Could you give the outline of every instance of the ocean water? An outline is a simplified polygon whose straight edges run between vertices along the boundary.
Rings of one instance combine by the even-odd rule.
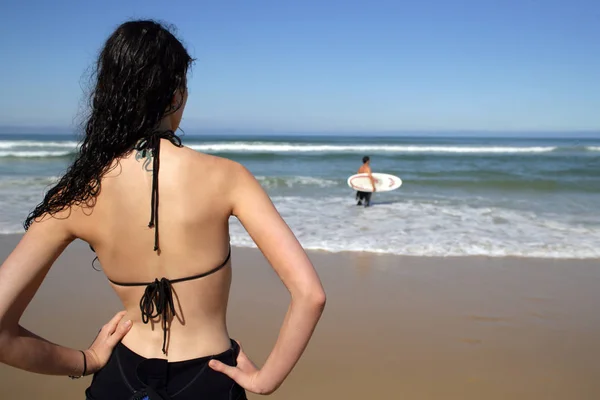
[[[359,251],[428,256],[451,256],[474,255],[561,258],[600,258],[600,139],[556,139],[415,137],[271,136],[188,136],[183,136],[184,144],[196,150],[214,154],[241,162],[257,177],[305,248],[332,251]],[[65,135],[0,135],[0,234],[23,232],[22,223],[27,214],[41,199],[45,191],[65,169],[77,150],[76,138]],[[372,208],[357,207],[352,192],[345,180],[359,168],[363,154],[371,157],[373,171],[395,174],[403,179],[403,186],[396,191],[374,194]],[[240,246],[254,245],[237,220],[231,218],[232,244]]]

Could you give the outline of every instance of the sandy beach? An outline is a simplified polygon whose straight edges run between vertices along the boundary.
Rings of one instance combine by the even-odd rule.
[[[600,300],[600,263],[596,260],[551,260],[524,258],[461,258],[405,257],[364,253],[337,253],[311,252],[310,256],[319,272],[328,294],[327,308],[305,355],[287,381],[271,398],[292,400],[307,399],[529,399],[600,399],[600,314],[596,311]],[[91,268],[92,254],[82,242],[70,246],[54,266],[23,318],[22,325],[52,341],[74,347],[87,347],[102,324],[121,307],[103,274]],[[241,341],[247,353],[259,364],[265,359],[275,339],[288,303],[287,293],[258,250],[235,248],[233,252],[234,277],[228,318],[231,336]],[[74,382],[67,378],[33,375],[0,365],[0,385],[3,389],[2,399],[81,399],[90,377]],[[19,239],[19,235],[0,235],[0,260],[4,260]]]

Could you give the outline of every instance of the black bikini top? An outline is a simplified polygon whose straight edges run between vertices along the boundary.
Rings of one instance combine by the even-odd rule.
[[[176,314],[173,301],[172,284],[202,278],[212,274],[226,266],[231,256],[231,246],[229,246],[227,257],[220,265],[206,272],[192,276],[170,280],[166,278],[156,279],[152,282],[126,283],[108,280],[115,285],[127,287],[138,286],[146,286],[145,292],[140,301],[140,307],[143,323],[147,324],[153,318],[161,316],[161,323],[163,331],[163,354],[166,354],[166,341],[168,324]],[[159,227],[158,208],[159,204],[158,187],[158,182],[160,162],[159,158],[161,138],[168,140],[175,146],[182,147],[181,139],[172,131],[157,131],[139,141],[134,147],[145,158],[150,151],[152,159],[152,172],[153,176],[152,183],[151,213],[148,227],[155,229],[154,251],[159,251]],[[95,251],[91,245],[91,250]]]

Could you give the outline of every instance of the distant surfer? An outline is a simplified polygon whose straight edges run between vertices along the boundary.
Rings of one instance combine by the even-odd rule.
[[[368,174],[370,180],[373,188],[373,192],[377,191],[376,190],[375,183],[375,179],[373,178],[372,173],[370,166],[370,157],[365,155],[362,159],[363,164],[358,170],[358,174],[364,173]],[[357,201],[357,206],[363,205],[364,200],[364,206],[366,207],[370,206],[371,200],[372,192],[357,191],[356,196]]]

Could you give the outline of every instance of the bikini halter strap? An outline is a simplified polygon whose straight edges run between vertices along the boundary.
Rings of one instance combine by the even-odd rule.
[[[159,200],[158,186],[160,162],[160,147],[161,139],[169,140],[172,144],[178,147],[182,147],[181,139],[171,130],[166,131],[156,131],[143,138],[134,146],[134,150],[141,152],[142,157],[146,157],[149,151],[152,161],[152,172],[153,176],[152,183],[151,211],[150,220],[148,224],[148,228],[155,228],[154,252],[159,250],[159,216],[158,214]]]

